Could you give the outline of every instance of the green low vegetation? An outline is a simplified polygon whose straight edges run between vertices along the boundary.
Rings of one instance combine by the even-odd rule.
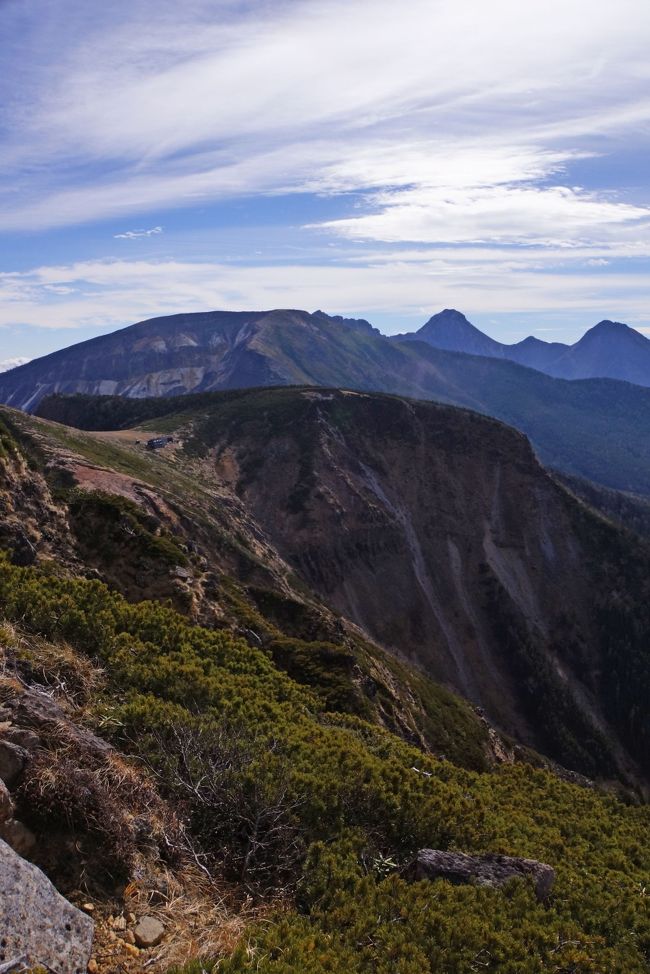
[[[576,477],[555,473],[556,477],[579,498],[602,514],[612,522],[643,538],[650,539],[650,498],[635,494],[631,494],[602,487],[592,482]]]
[[[16,442],[10,430],[4,422],[0,421],[0,459],[3,459],[16,452],[17,447]]]
[[[109,564],[125,553],[125,549],[131,549],[141,557],[151,560],[164,567],[183,566],[187,565],[187,558],[177,542],[170,534],[160,531],[156,518],[148,514],[136,503],[120,496],[98,491],[91,492],[78,489],[72,489],[61,494],[67,505],[73,529],[82,545],[91,548],[101,559]]]
[[[286,645],[257,648],[227,633],[201,629],[163,605],[148,602],[132,605],[97,581],[67,579],[0,561],[0,601],[5,617],[47,640],[64,641],[104,666],[108,685],[95,707],[105,732],[140,756],[155,772],[163,793],[183,806],[197,853],[211,870],[223,871],[255,897],[282,896],[284,906],[258,927],[249,928],[240,949],[217,967],[226,974],[413,974],[497,971],[501,974],[647,974],[650,954],[648,808],[625,805],[614,797],[571,785],[543,771],[516,764],[480,774],[432,757],[346,709],[345,696],[319,685],[319,673],[304,658],[297,666],[298,683],[274,664],[291,649]],[[539,904],[527,883],[517,882],[501,890],[456,887],[442,881],[407,884],[398,871],[420,847],[498,852],[541,859],[557,869],[556,885],[549,903]]]

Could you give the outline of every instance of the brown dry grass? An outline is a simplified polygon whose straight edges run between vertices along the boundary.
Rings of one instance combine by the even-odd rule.
[[[92,913],[96,926],[93,954],[101,974],[139,974],[144,971],[163,974],[171,967],[181,966],[193,960],[216,960],[230,955],[242,938],[249,924],[262,918],[270,908],[254,907],[250,900],[241,903],[227,887],[207,878],[194,864],[186,864],[176,871],[160,871],[154,886],[143,881],[129,883],[119,901],[97,903]],[[160,920],[165,929],[164,939],[157,947],[138,951],[128,943],[129,934],[141,916],[152,916]]]
[[[104,672],[86,657],[76,652],[65,642],[52,643],[37,636],[23,632],[19,626],[3,621],[0,625],[0,677],[16,679],[27,685],[36,685],[56,698],[62,699],[76,708],[85,708],[105,684]]]

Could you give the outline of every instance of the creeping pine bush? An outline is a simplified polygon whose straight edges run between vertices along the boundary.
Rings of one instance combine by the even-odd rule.
[[[353,714],[326,712],[327,697],[278,670],[269,654],[228,634],[201,629],[162,605],[145,602],[133,606],[98,582],[61,579],[0,561],[0,601],[6,618],[47,639],[62,639],[102,664],[109,686],[98,706],[117,738],[136,750],[158,778],[160,788],[176,801],[208,869],[225,870],[258,895],[285,894],[285,909],[248,931],[240,950],[217,965],[222,974],[466,974],[483,971],[505,974],[647,974],[650,955],[648,807],[628,807],[613,797],[573,785],[525,765],[506,766],[479,774],[422,753],[387,731]],[[550,901],[540,905],[525,881],[498,890],[453,886],[445,882],[406,884],[397,869],[421,846],[522,855],[552,864],[558,877]],[[293,909],[286,909],[287,891],[293,891]]]

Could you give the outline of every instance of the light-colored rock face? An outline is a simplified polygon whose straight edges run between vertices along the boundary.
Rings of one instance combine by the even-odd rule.
[[[41,965],[55,974],[85,974],[90,957],[94,926],[92,920],[63,898],[40,870],[20,857],[4,841],[0,840],[0,885],[2,892],[0,899],[0,965],[18,959],[30,966]]]

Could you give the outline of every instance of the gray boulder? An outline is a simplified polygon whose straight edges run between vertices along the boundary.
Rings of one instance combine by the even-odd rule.
[[[530,859],[493,854],[472,856],[461,853],[424,849],[419,851],[416,857],[403,872],[405,878],[412,881],[443,879],[455,884],[472,884],[493,887],[499,887],[514,878],[525,878],[533,883],[538,900],[543,901],[549,896],[555,879],[554,869],[549,865]]]
[[[25,861],[0,839],[0,932],[0,967],[18,959],[28,966],[40,965],[57,974],[85,974],[90,959],[94,927],[93,921],[62,897],[43,873],[35,866]]]

